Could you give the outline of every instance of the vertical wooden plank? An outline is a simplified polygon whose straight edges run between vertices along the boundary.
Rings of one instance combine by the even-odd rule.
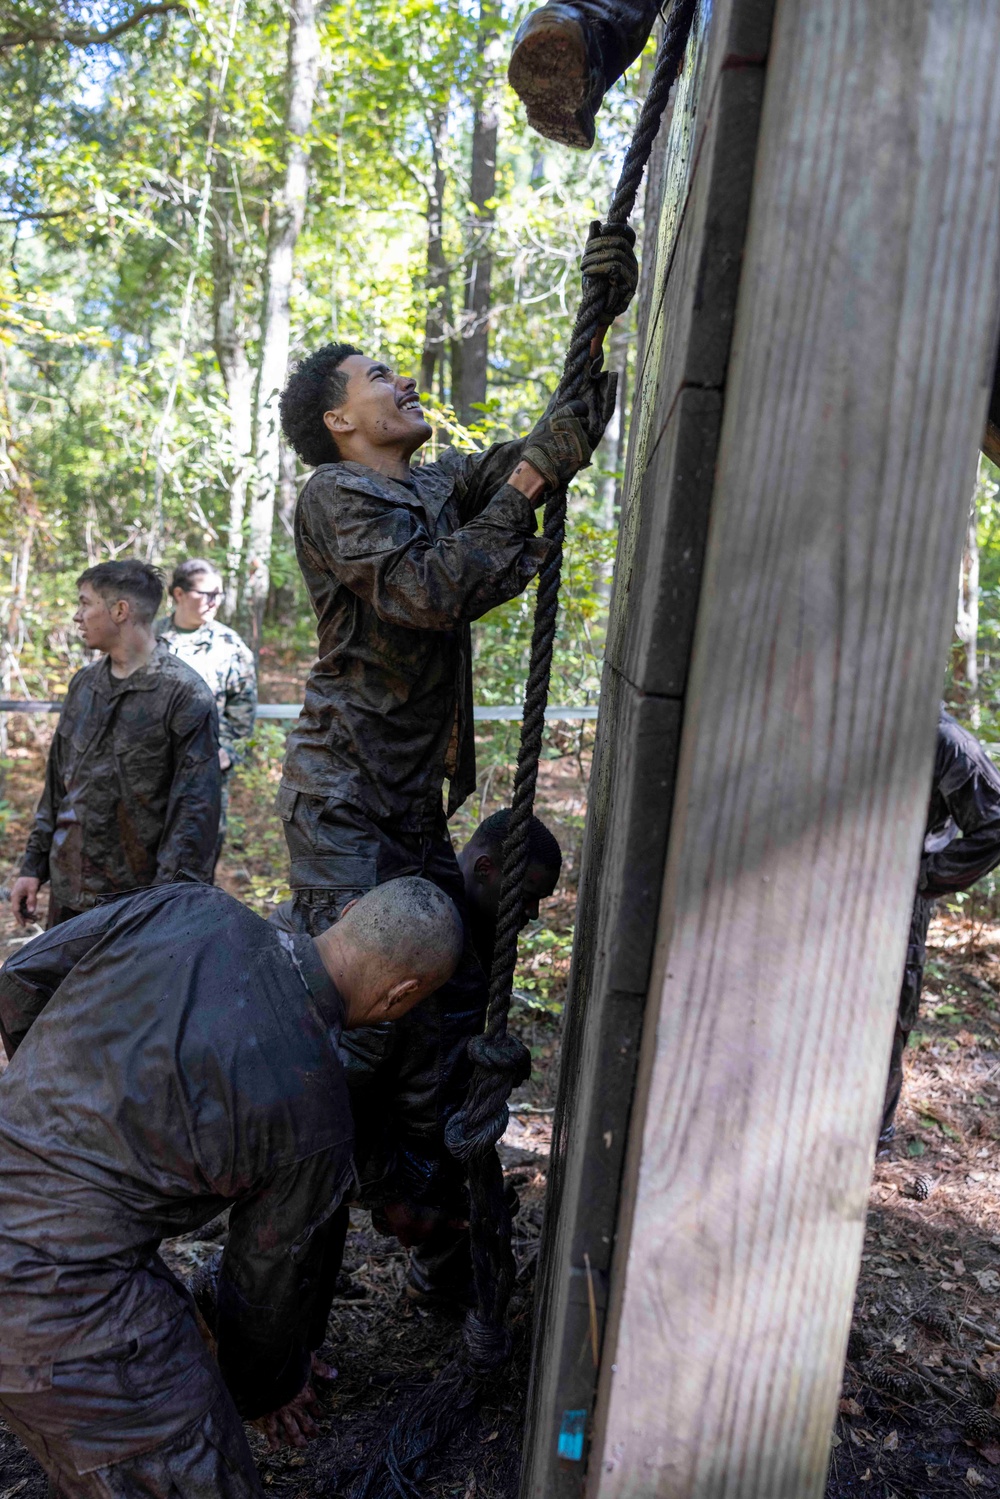
[[[772,0],[703,0],[674,105],[663,172],[664,190],[640,393],[630,435],[629,469],[612,607],[612,641],[607,655],[587,828],[538,1298],[523,1493],[535,1499],[558,1499],[581,1492],[586,1448],[560,1462],[557,1439],[567,1410],[590,1414],[596,1386],[591,1308],[602,1331],[626,1137],[652,955],[680,733],[681,695],[687,656],[675,643],[691,639],[719,436],[724,382],[747,218]],[[636,611],[648,620],[644,631],[630,632],[626,620]],[[668,677],[662,669],[667,655],[675,665]]]
[[[866,1197],[929,781],[935,718],[968,499],[996,353],[1000,267],[1000,93],[993,64],[1000,44],[1000,8],[991,0],[778,0],[694,645],[685,699],[680,761],[611,1286],[588,1492],[596,1499],[804,1499],[821,1494],[861,1246]]]

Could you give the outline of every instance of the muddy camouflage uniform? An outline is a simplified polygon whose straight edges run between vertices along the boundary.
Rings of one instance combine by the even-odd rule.
[[[44,787],[19,874],[51,881],[50,924],[89,907],[108,894],[169,881],[182,869],[205,881],[212,878],[221,798],[217,721],[213,698],[201,678],[159,645],[147,666],[120,680],[112,676],[108,657],[79,671],[70,682],[49,755]]]
[[[519,461],[523,442],[511,442],[469,457],[448,449],[439,462],[411,470],[411,481],[403,484],[349,461],[318,467],[300,496],[295,519],[296,552],[318,619],[319,657],[307,683],[304,708],[288,744],[278,802],[290,855],[293,929],[316,933],[330,925],[348,900],[387,879],[414,873],[438,883],[464,912],[464,889],[442,806],[443,780],[450,779],[449,813],[475,788],[470,622],[523,591],[548,554],[548,543],[537,536],[533,504],[505,482]],[[465,953],[452,980],[396,1026],[353,1031],[343,1045],[358,1135],[358,1162],[369,1200],[400,1198],[421,1206],[452,1203],[462,1179],[443,1144],[443,1126],[461,1102],[469,1079],[466,1040],[483,1026],[488,984],[467,936]]]
[[[213,693],[218,715],[220,748],[227,752],[232,764],[222,773],[222,800],[218,843],[220,850],[225,833],[232,772],[241,758],[245,743],[253,732],[257,705],[256,669],[252,652],[238,634],[229,627],[211,620],[193,631],[178,629],[172,616],[157,627],[157,634],[173,655],[184,661],[202,677]]]
[[[903,1075],[902,1060],[908,1037],[917,1021],[926,955],[927,933],[936,898],[967,889],[1000,864],[1000,774],[976,738],[941,707],[932,788],[917,892],[913,909],[880,1137],[886,1145],[892,1136],[893,1122],[901,1091]]]
[[[344,1007],[310,940],[285,935],[220,890],[184,879],[104,903],[30,942],[0,970],[0,1033],[13,1058],[0,1084],[0,1411],[69,1499],[242,1499],[263,1495],[241,1424],[289,1401],[306,1383],[310,1351],[321,1342],[330,1305],[320,1295],[342,1194],[351,1178],[352,1120],[337,1046]],[[199,1334],[189,1297],[158,1256],[159,1241],[200,1227],[230,1206],[230,1229],[218,1281],[216,1363]]]

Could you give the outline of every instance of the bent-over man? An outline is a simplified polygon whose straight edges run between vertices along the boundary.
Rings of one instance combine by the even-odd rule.
[[[222,799],[217,854],[221,849],[225,834],[232,774],[253,731],[257,704],[256,670],[252,651],[235,631],[215,618],[223,596],[223,580],[209,561],[193,557],[175,566],[170,583],[171,615],[157,625],[157,635],[174,655],[185,662],[205,680],[215,699],[219,724],[219,757],[222,774]]]
[[[70,682],[48,758],[45,784],[11,898],[15,917],[22,926],[36,917],[39,886],[50,880],[48,926],[88,909],[106,895],[171,880],[181,869],[207,882],[212,879],[220,811],[220,774],[217,719],[213,697],[200,676],[158,644],[152,625],[164,592],[159,572],[144,562],[129,560],[103,563],[86,570],[78,580],[78,607],[74,616],[84,646],[103,653],[104,659],[77,672]]]
[[[239,1419],[260,1418],[271,1437],[301,1444],[310,1433],[310,1354],[322,1342],[330,1301],[321,1297],[331,1220],[351,1175],[352,1125],[338,1046],[341,1028],[396,1020],[451,974],[464,942],[460,919],[448,897],[424,880],[394,881],[363,899],[320,939],[289,936],[216,888],[183,880],[112,900],[35,939],[0,970],[0,1028],[11,1062],[0,1084],[0,1412],[69,1499],[238,1499],[263,1495]],[[200,1336],[190,1301],[156,1253],[160,1240],[202,1226],[228,1205],[232,1214],[218,1285],[216,1365]]]
[[[1000,863],[1000,774],[975,737],[940,706],[933,780],[917,889],[913,910],[878,1148],[887,1150],[895,1134],[894,1119],[903,1086],[903,1052],[918,1016],[926,954],[927,933],[936,898],[968,889]]]
[[[420,874],[442,887],[465,912],[463,881],[448,833],[442,790],[447,777],[449,816],[476,786],[470,622],[524,590],[549,553],[549,543],[536,535],[535,505],[587,464],[615,402],[612,376],[591,379],[586,398],[547,411],[526,438],[465,456],[449,448],[437,462],[418,467],[410,461],[431,435],[414,383],[348,345],[333,343],[302,361],[282,394],[281,413],[286,436],[303,461],[317,467],[300,494],[294,522],[297,557],[318,619],[319,657],[308,679],[303,710],[289,737],[277,806],[286,826],[295,929],[316,934],[335,921],[348,900],[381,882],[405,874]],[[442,1198],[443,1128],[462,1101],[468,1084],[467,1040],[483,1024],[488,986],[470,939],[453,981],[408,1021],[396,1047],[397,1131],[410,1167],[397,1195],[430,1205]],[[350,1049],[362,1068],[379,1068],[388,1046],[388,1036],[373,1030],[351,1038]]]

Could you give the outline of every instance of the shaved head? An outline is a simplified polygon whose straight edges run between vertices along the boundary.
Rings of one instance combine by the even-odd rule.
[[[460,958],[464,939],[461,918],[453,902],[439,887],[420,877],[402,877],[376,887],[348,908],[339,923],[341,935],[358,952],[385,966],[402,969],[419,978],[450,977]]]
[[[348,906],[338,922],[315,940],[322,960],[344,994],[348,1027],[395,1019],[451,978],[460,960],[465,940],[462,918],[449,896],[433,883],[418,877],[403,877],[379,885]]]

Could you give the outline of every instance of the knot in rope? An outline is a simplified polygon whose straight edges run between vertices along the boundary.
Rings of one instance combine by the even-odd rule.
[[[513,1089],[530,1077],[531,1059],[527,1047],[517,1038],[505,1030],[494,1036],[487,1034],[473,1037],[468,1044],[468,1053],[477,1071],[464,1106],[451,1117],[445,1129],[445,1141],[450,1152],[463,1163],[489,1151],[505,1132],[509,1119],[508,1097]]]
[[[512,1346],[512,1334],[505,1323],[493,1324],[482,1321],[473,1310],[466,1315],[463,1327],[463,1338],[467,1364],[475,1377],[484,1378],[508,1360]]]
[[[603,282],[603,306],[601,312],[602,322],[609,324],[627,311],[638,285],[639,269],[634,250],[636,235],[630,224],[603,224],[598,219],[590,224],[587,243],[581,261],[582,276],[598,283]]]

